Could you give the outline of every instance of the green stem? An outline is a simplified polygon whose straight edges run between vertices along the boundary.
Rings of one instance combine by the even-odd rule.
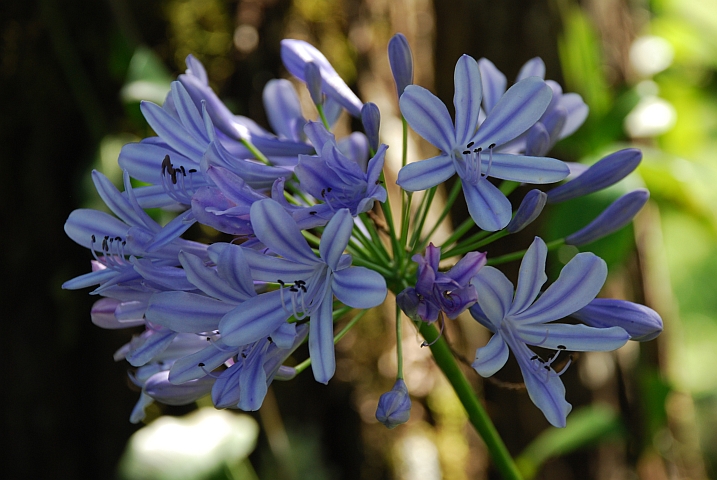
[[[461,181],[457,180],[456,179],[447,199],[446,204],[442,212],[434,226],[433,226],[419,246],[418,250],[423,250],[427,243],[428,239],[430,239],[439,227],[450,211],[454,203],[462,189]]]
[[[513,261],[520,259],[524,256],[528,249],[526,249],[490,259],[489,258],[486,265],[496,265]],[[564,239],[559,239],[553,241],[546,244],[549,251],[557,248],[561,246],[565,243]]]
[[[253,154],[256,159],[263,163],[267,165],[271,165],[271,164],[267,157],[252,144],[249,140],[244,138],[240,138],[240,142]]]
[[[323,124],[327,131],[331,132],[331,128],[328,122],[324,112],[323,106],[320,104],[316,104],[316,107],[320,118]]]
[[[479,239],[472,243],[468,242],[462,243],[451,249],[441,256],[443,259],[464,254],[475,250],[481,247],[489,244],[509,234],[506,230],[501,230],[490,235],[482,239]]]
[[[433,187],[425,192],[418,210],[414,219],[414,228],[409,245],[412,253],[416,253],[416,244],[421,237],[421,232],[422,232],[433,200],[437,191],[437,187]]]
[[[388,233],[392,246],[394,258],[399,259],[403,257],[403,251],[400,247],[398,241],[398,237],[396,234],[396,229],[394,223],[390,200],[390,196],[388,194],[385,202],[381,203],[381,207],[388,227],[389,232]],[[380,176],[380,180],[385,186],[385,176],[383,171]]]
[[[397,357],[397,379],[404,379],[403,370],[403,359],[402,336],[402,312],[398,304],[396,304],[396,335]]]
[[[470,421],[484,441],[491,457],[497,469],[506,480],[522,480],[521,474],[492,422],[475,394],[473,389],[458,365],[447,343],[434,326],[424,322],[420,322],[419,330],[425,340],[430,346],[431,351],[437,364],[449,381],[466,411]]]

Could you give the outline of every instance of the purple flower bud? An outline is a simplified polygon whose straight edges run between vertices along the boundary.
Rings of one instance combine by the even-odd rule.
[[[614,202],[589,224],[585,227],[569,236],[565,239],[565,243],[571,245],[579,246],[591,243],[612,233],[627,225],[644,205],[649,197],[649,192],[645,189],[638,189],[622,196]]]
[[[400,292],[396,297],[396,302],[401,310],[413,321],[423,320],[420,316],[418,312],[421,305],[420,299],[415,288],[409,287]]]
[[[650,308],[636,303],[622,300],[598,298],[593,300],[586,306],[570,315],[591,327],[606,328],[618,326],[627,331],[633,341],[648,341],[657,337],[663,331],[663,323],[659,314]]]
[[[410,416],[411,402],[406,385],[403,379],[398,378],[391,390],[381,395],[376,412],[376,419],[390,429],[407,422]]]
[[[613,185],[633,171],[638,165],[643,157],[640,150],[632,148],[618,151],[605,157],[590,167],[575,179],[553,189],[548,192],[548,203],[558,203],[589,194]]]
[[[413,61],[411,49],[405,36],[400,33],[396,33],[390,40],[388,46],[388,53],[390,66],[396,85],[398,97],[400,97],[407,86],[413,83]]]
[[[323,97],[321,89],[322,87],[322,81],[320,69],[315,63],[310,61],[305,64],[304,71],[304,75],[309,92],[312,100],[315,105],[319,105],[323,104]]]
[[[546,203],[547,198],[547,194],[537,189],[533,189],[526,194],[521,203],[515,215],[505,229],[510,233],[516,233],[520,231],[535,220],[542,211]]]
[[[370,148],[375,152],[378,150],[379,142],[380,112],[376,104],[368,102],[363,105],[361,112],[361,116],[365,132],[368,139]]]

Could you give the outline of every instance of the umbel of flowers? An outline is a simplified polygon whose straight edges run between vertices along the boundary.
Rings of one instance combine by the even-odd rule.
[[[642,157],[634,148],[613,153],[585,170],[546,155],[557,141],[575,131],[588,115],[580,95],[563,92],[557,83],[544,79],[545,67],[539,57],[526,62],[512,86],[490,61],[462,55],[455,66],[454,119],[436,95],[413,83],[412,55],[405,37],[397,33],[387,48],[404,122],[439,150],[434,157],[408,162],[406,149],[397,183],[402,190],[401,205],[390,205],[382,173],[387,146],[379,142],[380,111],[374,104],[362,102],[343,81],[321,53],[303,40],[283,40],[281,51],[285,68],[308,88],[320,121],[304,119],[296,90],[288,80],[269,80],[262,95],[271,133],[248,118],[232,114],[209,86],[205,68],[190,54],[186,71],[173,84],[162,106],[143,101],[141,111],[156,135],[123,147],[118,160],[124,172],[124,192],[95,170],[92,175],[97,191],[112,213],[84,209],[72,211],[64,227],[68,236],[92,252],[91,272],[64,283],[64,289],[94,288],[93,322],[104,328],[145,327],[143,331],[114,354],[134,367],[129,377],[143,390],[130,421],[141,422],[148,403],[187,404],[209,393],[217,408],[259,409],[271,381],[291,379],[310,365],[317,382],[328,383],[335,372],[334,345],[368,309],[382,304],[391,289],[400,308],[437,349],[443,341],[434,327],[466,311],[494,334],[486,346],[478,346],[473,368],[485,378],[500,370],[512,352],[521,368],[529,396],[553,426],[564,426],[570,409],[560,377],[568,366],[555,370],[556,358],[570,351],[615,350],[629,340],[652,340],[663,329],[660,317],[647,307],[620,300],[597,298],[608,272],[605,262],[592,253],[579,253],[563,269],[556,282],[544,289],[547,251],[563,244],[584,245],[627,225],[649,197],[646,190],[636,190],[619,199],[589,225],[567,237],[546,243],[537,237],[525,251],[492,260],[478,249],[531,224],[547,204],[568,201],[614,184],[634,170]],[[427,223],[428,213],[438,186],[457,175],[438,220],[442,221],[462,191],[471,216],[440,246],[431,242],[438,225]],[[378,401],[377,419],[391,428],[408,420],[412,401],[403,378],[400,313],[397,309],[398,365],[396,385]],[[195,222],[225,234],[227,241],[206,245],[182,237]],[[331,129],[343,111],[361,120],[365,130],[337,139]],[[516,207],[506,197],[520,184],[555,184],[566,179],[573,169],[575,176],[559,186],[531,190]],[[494,265],[523,258],[516,287]],[[436,360],[454,386],[459,381],[454,359],[436,354]],[[305,341],[311,358],[293,368],[283,363]],[[181,213],[161,226],[146,211],[153,207]],[[500,457],[499,439],[485,438],[495,459]],[[338,333],[333,322],[347,314],[354,318]],[[536,354],[531,345],[554,351],[549,358]],[[417,206],[410,192],[426,190]],[[453,267],[442,272],[439,262],[453,259]],[[463,401],[467,409],[480,407],[479,402]],[[146,186],[133,188],[132,177]]]

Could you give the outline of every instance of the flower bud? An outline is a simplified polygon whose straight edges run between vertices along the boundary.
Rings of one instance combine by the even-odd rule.
[[[390,429],[407,422],[410,416],[411,402],[406,385],[403,379],[398,378],[391,390],[381,395],[376,412],[376,419]]]
[[[309,92],[312,100],[315,105],[319,105],[323,104],[322,85],[322,81],[320,69],[315,63],[310,61],[305,64],[304,71],[304,75]]]
[[[361,112],[361,117],[366,135],[369,141],[369,145],[372,151],[376,152],[378,150],[379,142],[380,112],[375,103],[368,102],[363,105]]]
[[[390,40],[388,46],[388,54],[390,66],[396,86],[399,99],[407,85],[413,84],[413,61],[411,49],[405,36],[400,33],[396,33]]]
[[[648,341],[657,337],[663,331],[663,323],[659,314],[650,308],[642,305],[627,301],[614,299],[596,298],[586,306],[571,315],[589,326],[603,328],[618,326],[626,330],[633,341]]]
[[[586,195],[609,187],[625,177],[637,167],[643,157],[640,150],[632,148],[618,151],[605,157],[590,167],[575,179],[553,189],[548,192],[548,203],[557,203]]]
[[[520,231],[535,220],[542,211],[546,203],[547,198],[547,194],[537,189],[533,189],[524,197],[515,215],[505,229],[510,233],[516,233]]]
[[[569,236],[565,239],[565,243],[571,245],[579,246],[591,243],[612,233],[627,225],[644,205],[649,197],[649,192],[645,189],[638,189],[622,196],[614,202],[589,224],[585,227]]]

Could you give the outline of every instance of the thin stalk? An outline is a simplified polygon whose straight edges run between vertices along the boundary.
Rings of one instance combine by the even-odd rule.
[[[396,234],[396,230],[393,218],[392,210],[390,202],[390,197],[388,194],[387,197],[386,202],[381,203],[381,207],[389,230],[389,235],[392,246],[393,252],[395,258],[402,258],[403,252],[398,243],[398,237]],[[385,176],[383,170],[380,177],[380,181],[385,185]]]
[[[360,214],[360,218],[369,233],[371,242],[378,250],[382,252],[382,257],[386,262],[390,261],[390,256],[383,243],[377,231],[373,222],[368,217],[365,213],[364,214]]]
[[[473,227],[475,223],[471,217],[469,217],[461,223],[461,225],[455,229],[455,231],[444,241],[443,246],[446,247],[453,244]]]
[[[513,261],[521,259],[527,251],[526,249],[490,259],[489,258],[486,265],[496,265]],[[553,250],[565,244],[565,239],[563,238],[561,239],[555,240],[546,244],[548,251]]]
[[[256,159],[263,163],[267,165],[271,165],[271,163],[266,156],[253,145],[249,140],[244,138],[240,138],[240,142],[253,154]]]
[[[402,166],[405,167],[407,163],[407,157],[408,151],[407,153],[408,143],[408,125],[406,120],[403,116],[401,117],[402,121]]]
[[[473,251],[481,247],[489,244],[509,234],[506,230],[501,230],[487,237],[472,243],[465,242],[458,245],[444,254],[442,255],[442,259],[460,255]]]
[[[437,186],[428,190],[423,196],[421,204],[414,220],[414,230],[409,244],[411,252],[415,253],[415,247],[418,240],[421,236],[422,231],[426,222],[429,210],[438,188]]]
[[[412,192],[405,192],[405,194],[402,193],[403,202],[402,200],[401,234],[400,238],[399,243],[403,248],[403,250],[406,250],[408,239],[409,222],[412,199]]]
[[[461,190],[462,185],[460,181],[456,179],[447,199],[446,204],[440,216],[435,224],[428,233],[425,238],[421,243],[419,250],[423,250],[425,247],[425,243],[427,239],[431,238],[440,225],[446,217],[450,211]]]
[[[331,128],[328,122],[324,112],[323,105],[321,104],[316,104],[316,107],[320,118],[323,124],[327,131],[331,132]]]
[[[403,370],[403,359],[402,336],[402,312],[398,304],[396,304],[396,335],[397,357],[397,379],[404,379]]]
[[[434,326],[424,322],[420,322],[419,331],[428,344],[437,364],[451,384],[468,415],[470,421],[484,441],[491,457],[497,469],[506,480],[523,480],[521,474],[492,422],[477,397],[472,387],[458,365],[447,343]]]
[[[385,266],[378,264],[371,260],[364,257],[358,256],[354,256],[352,264],[356,266],[363,266],[372,269],[379,273],[386,278],[390,279],[395,277],[395,272]]]

